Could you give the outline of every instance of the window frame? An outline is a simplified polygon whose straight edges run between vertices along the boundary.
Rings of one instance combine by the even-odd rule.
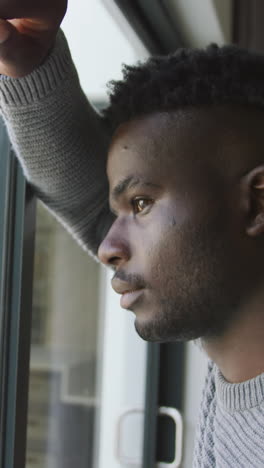
[[[0,266],[1,270],[0,291],[0,351],[1,355],[0,370],[0,400],[1,404],[0,421],[1,440],[0,445],[0,468],[20,468],[25,465],[26,451],[27,421],[28,394],[31,330],[32,300],[34,253],[36,210],[36,200],[26,182],[21,168],[16,159],[3,123],[0,124],[1,153],[0,166],[1,189],[0,194]]]

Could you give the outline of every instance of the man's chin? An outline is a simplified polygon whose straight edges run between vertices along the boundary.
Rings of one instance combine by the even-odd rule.
[[[131,309],[135,315],[135,328],[137,333],[144,341],[160,343],[173,342],[185,342],[199,339],[211,332],[211,328],[209,321],[202,320],[201,313],[200,316],[196,314],[191,315],[189,309],[183,312],[183,308],[177,309],[177,305],[174,304],[167,308],[160,304],[150,298],[143,300],[143,295],[140,300]]]
[[[135,323],[135,328],[137,333],[144,341],[151,342],[159,343],[178,342],[184,342],[189,341],[200,338],[200,335],[196,333],[192,330],[187,330],[180,327],[175,328],[175,327],[162,326],[162,324],[160,321],[158,324],[154,321],[148,320],[149,321],[143,320],[136,316]]]
[[[158,343],[164,343],[168,341],[164,339],[163,339],[155,334],[152,333],[145,329],[143,329],[139,327],[138,328],[135,321],[135,327],[136,331],[140,338],[147,342]]]

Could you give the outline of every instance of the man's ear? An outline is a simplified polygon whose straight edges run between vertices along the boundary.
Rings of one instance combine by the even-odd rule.
[[[247,202],[248,209],[247,228],[246,230],[248,235],[253,237],[258,236],[264,234],[264,164],[255,168],[251,171],[243,178],[244,192],[248,198]]]

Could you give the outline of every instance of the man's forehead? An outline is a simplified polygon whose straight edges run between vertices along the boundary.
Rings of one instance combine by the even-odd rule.
[[[165,158],[171,146],[175,147],[177,144],[176,140],[177,136],[177,123],[172,121],[176,119],[171,114],[167,113],[155,113],[123,124],[119,127],[113,137],[109,151],[109,159],[115,157],[119,158],[124,157],[131,157],[135,158],[142,155],[150,161],[148,162],[153,162],[160,158]]]
[[[139,145],[146,147],[146,150],[149,146],[151,148],[157,145],[161,137],[167,131],[165,120],[163,116],[159,114],[154,114],[136,119],[129,122],[126,122],[119,126],[112,139],[109,153],[116,151],[135,151]]]
[[[181,110],[168,112],[157,112],[143,116],[121,124],[116,131],[113,136],[110,148],[118,142],[121,141],[126,141],[133,147],[135,141],[142,141],[146,144],[148,140],[153,141],[160,140],[164,134],[166,136],[171,132],[176,131],[184,126],[188,127],[196,122],[198,118],[197,111],[196,109],[185,109]]]
[[[113,136],[108,155],[108,171],[114,166],[118,164],[129,164],[131,159],[139,161],[143,158],[150,164],[157,164],[164,163],[168,160],[172,159],[174,163],[178,163],[183,159],[188,165],[188,160],[199,148],[203,154],[209,145],[209,141],[207,126],[201,123],[202,117],[196,109],[187,109],[185,110],[152,114],[123,124],[119,127]],[[212,138],[212,130],[209,134]],[[215,144],[216,139],[211,140]]]
[[[108,156],[107,170],[109,181],[116,179],[117,174],[124,178],[129,173],[144,171],[165,172],[165,167],[170,178],[170,172],[186,173],[193,175],[196,171],[212,169],[229,178],[246,170],[253,165],[258,163],[263,153],[263,109],[261,112],[253,107],[222,105],[220,106],[209,106],[201,108],[188,108],[177,111],[151,114],[123,124],[118,129],[113,137]]]
[[[128,122],[121,124],[113,135],[111,147],[117,140],[125,138],[133,143],[135,136],[138,138],[158,135],[159,137],[163,134],[174,134],[191,131],[194,135],[205,134],[206,130],[223,132],[233,126],[235,130],[244,127],[248,127],[253,120],[255,128],[255,122],[263,121],[263,110],[258,109],[253,106],[244,106],[237,104],[228,104],[218,104],[198,107],[188,106],[179,109],[163,112],[156,112],[136,118]],[[211,136],[207,133],[207,139]]]

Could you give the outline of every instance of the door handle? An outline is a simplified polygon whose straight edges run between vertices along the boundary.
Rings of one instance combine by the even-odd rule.
[[[170,407],[160,407],[158,414],[161,416],[166,416],[171,418],[174,422],[176,427],[175,442],[175,456],[173,462],[169,463],[165,462],[159,462],[156,464],[156,468],[179,468],[182,461],[183,434],[183,423],[181,413],[177,409]]]
[[[172,407],[160,407],[158,411],[158,416],[166,416],[171,418],[174,422],[176,427],[175,438],[175,457],[172,463],[163,462],[157,462],[156,467],[154,468],[179,468],[182,461],[183,432],[183,425],[181,413],[176,409]],[[133,465],[139,467],[141,463],[139,459],[132,459],[128,457],[122,452],[121,441],[122,426],[125,419],[131,415],[140,414],[144,415],[144,410],[137,408],[131,408],[123,413],[119,418],[117,426],[116,454],[118,461],[124,465]]]

